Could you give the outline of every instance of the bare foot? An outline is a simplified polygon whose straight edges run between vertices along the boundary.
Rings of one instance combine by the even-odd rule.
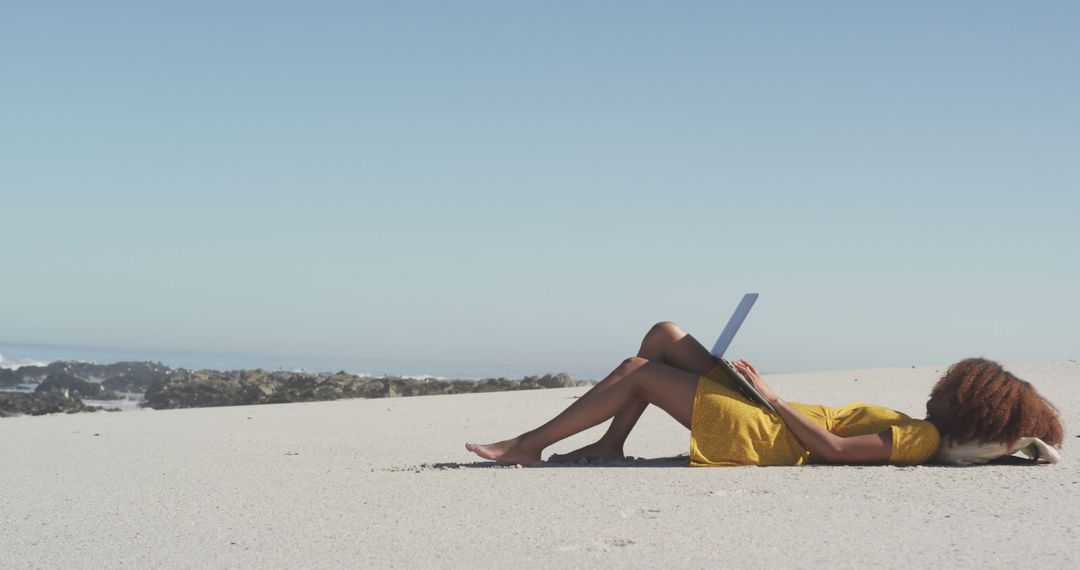
[[[566,454],[554,454],[549,457],[548,462],[555,463],[575,463],[583,458],[587,461],[598,460],[615,460],[625,458],[621,446],[609,445],[600,441],[591,444]]]
[[[521,436],[492,444],[482,445],[469,443],[465,444],[467,450],[474,453],[483,458],[505,463],[518,464],[525,466],[535,465],[541,461],[540,452],[528,449],[523,444]]]

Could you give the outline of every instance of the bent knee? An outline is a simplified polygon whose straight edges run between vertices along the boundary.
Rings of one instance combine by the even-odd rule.
[[[637,356],[634,356],[627,358],[618,367],[626,372],[630,372],[648,363],[648,359]]]
[[[662,321],[653,325],[647,334],[649,337],[660,337],[672,339],[679,339],[686,334],[678,324],[672,321]]]

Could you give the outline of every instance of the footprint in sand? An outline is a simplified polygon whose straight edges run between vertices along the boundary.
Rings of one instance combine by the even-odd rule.
[[[650,519],[654,519],[658,518],[661,511],[659,508],[650,508],[640,507],[638,508],[628,509],[620,511],[619,513],[622,518],[639,517],[644,517]]]
[[[569,552],[582,550],[591,551],[610,551],[616,548],[623,548],[635,544],[635,540],[615,537],[598,537],[586,543],[561,545],[556,549],[561,552]]]

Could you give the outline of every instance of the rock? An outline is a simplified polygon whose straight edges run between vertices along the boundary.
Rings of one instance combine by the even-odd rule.
[[[479,380],[358,376],[342,371],[330,374],[254,369],[225,371],[174,369],[157,362],[122,362],[104,365],[82,362],[56,362],[43,366],[26,366],[13,370],[0,368],[0,386],[9,387],[21,384],[39,384],[34,395],[6,396],[8,414],[34,413],[40,410],[78,410],[83,404],[80,398],[118,399],[116,392],[145,392],[141,406],[161,409],[331,400],[345,398],[379,398],[549,388],[585,385],[589,382],[574,381],[567,373],[527,376],[519,380],[504,378],[487,378]],[[84,405],[85,410],[97,408]]]
[[[343,398],[343,391],[341,387],[336,385],[324,384],[315,388],[314,393],[315,398],[319,400],[331,400]]]
[[[211,370],[189,371],[181,369],[173,372],[171,376],[150,386],[145,394],[142,406],[158,409],[332,400],[344,398],[374,398],[498,391],[560,387],[579,385],[564,373],[525,377],[521,381],[505,378],[491,378],[478,381],[470,380],[448,380],[392,377],[379,378],[349,374],[343,371],[331,374],[317,374],[284,371],[268,372],[264,370],[215,371]]]
[[[0,392],[0,417],[8,417],[22,415],[41,415],[55,413],[70,413],[94,411],[102,410],[97,406],[88,406],[65,390],[51,390],[40,393]]]
[[[121,362],[110,364],[99,364],[86,362],[58,361],[42,366],[23,366],[13,371],[18,383],[40,383],[52,374],[65,374],[84,380],[100,382],[109,390],[143,391],[151,385],[172,375],[176,371],[158,362]],[[112,381],[121,377],[123,381]],[[132,389],[124,388],[129,385]]]
[[[102,386],[108,389],[118,392],[126,392],[143,393],[153,384],[163,379],[161,375],[157,374],[126,373],[119,376],[108,378],[102,381]]]
[[[555,388],[572,387],[574,384],[569,374],[565,373],[559,373],[554,375],[550,374],[546,374],[543,376],[536,379],[536,383],[542,388]]]
[[[106,400],[120,399],[119,395],[103,387],[100,383],[86,381],[69,374],[55,373],[49,375],[42,383],[37,386],[35,393],[41,393],[54,391],[61,392],[66,391],[79,398]]]
[[[14,370],[4,368],[0,368],[0,387],[14,387],[20,383],[20,378],[16,375]]]

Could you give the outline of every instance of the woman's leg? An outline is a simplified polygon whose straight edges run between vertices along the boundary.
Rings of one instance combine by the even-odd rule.
[[[719,361],[694,338],[674,323],[666,321],[655,324],[645,335],[641,343],[638,356],[654,362],[660,362],[693,373],[698,376],[707,374]],[[624,456],[623,449],[627,437],[649,403],[639,398],[633,400],[622,410],[615,415],[607,431],[598,441],[566,454],[554,454],[548,460],[553,462],[574,462],[580,459],[616,459]]]
[[[701,375],[706,374],[720,362],[706,348],[674,322],[665,321],[656,324],[648,331],[642,341],[639,351],[639,356],[652,360],[660,360],[671,366]]]
[[[488,445],[467,444],[465,448],[487,459],[531,466],[540,461],[542,451],[551,444],[601,423],[614,416],[637,399],[657,405],[689,429],[698,375],[657,362],[652,362],[639,357],[634,357],[626,360],[603,380],[552,420],[533,430],[511,439]]]

